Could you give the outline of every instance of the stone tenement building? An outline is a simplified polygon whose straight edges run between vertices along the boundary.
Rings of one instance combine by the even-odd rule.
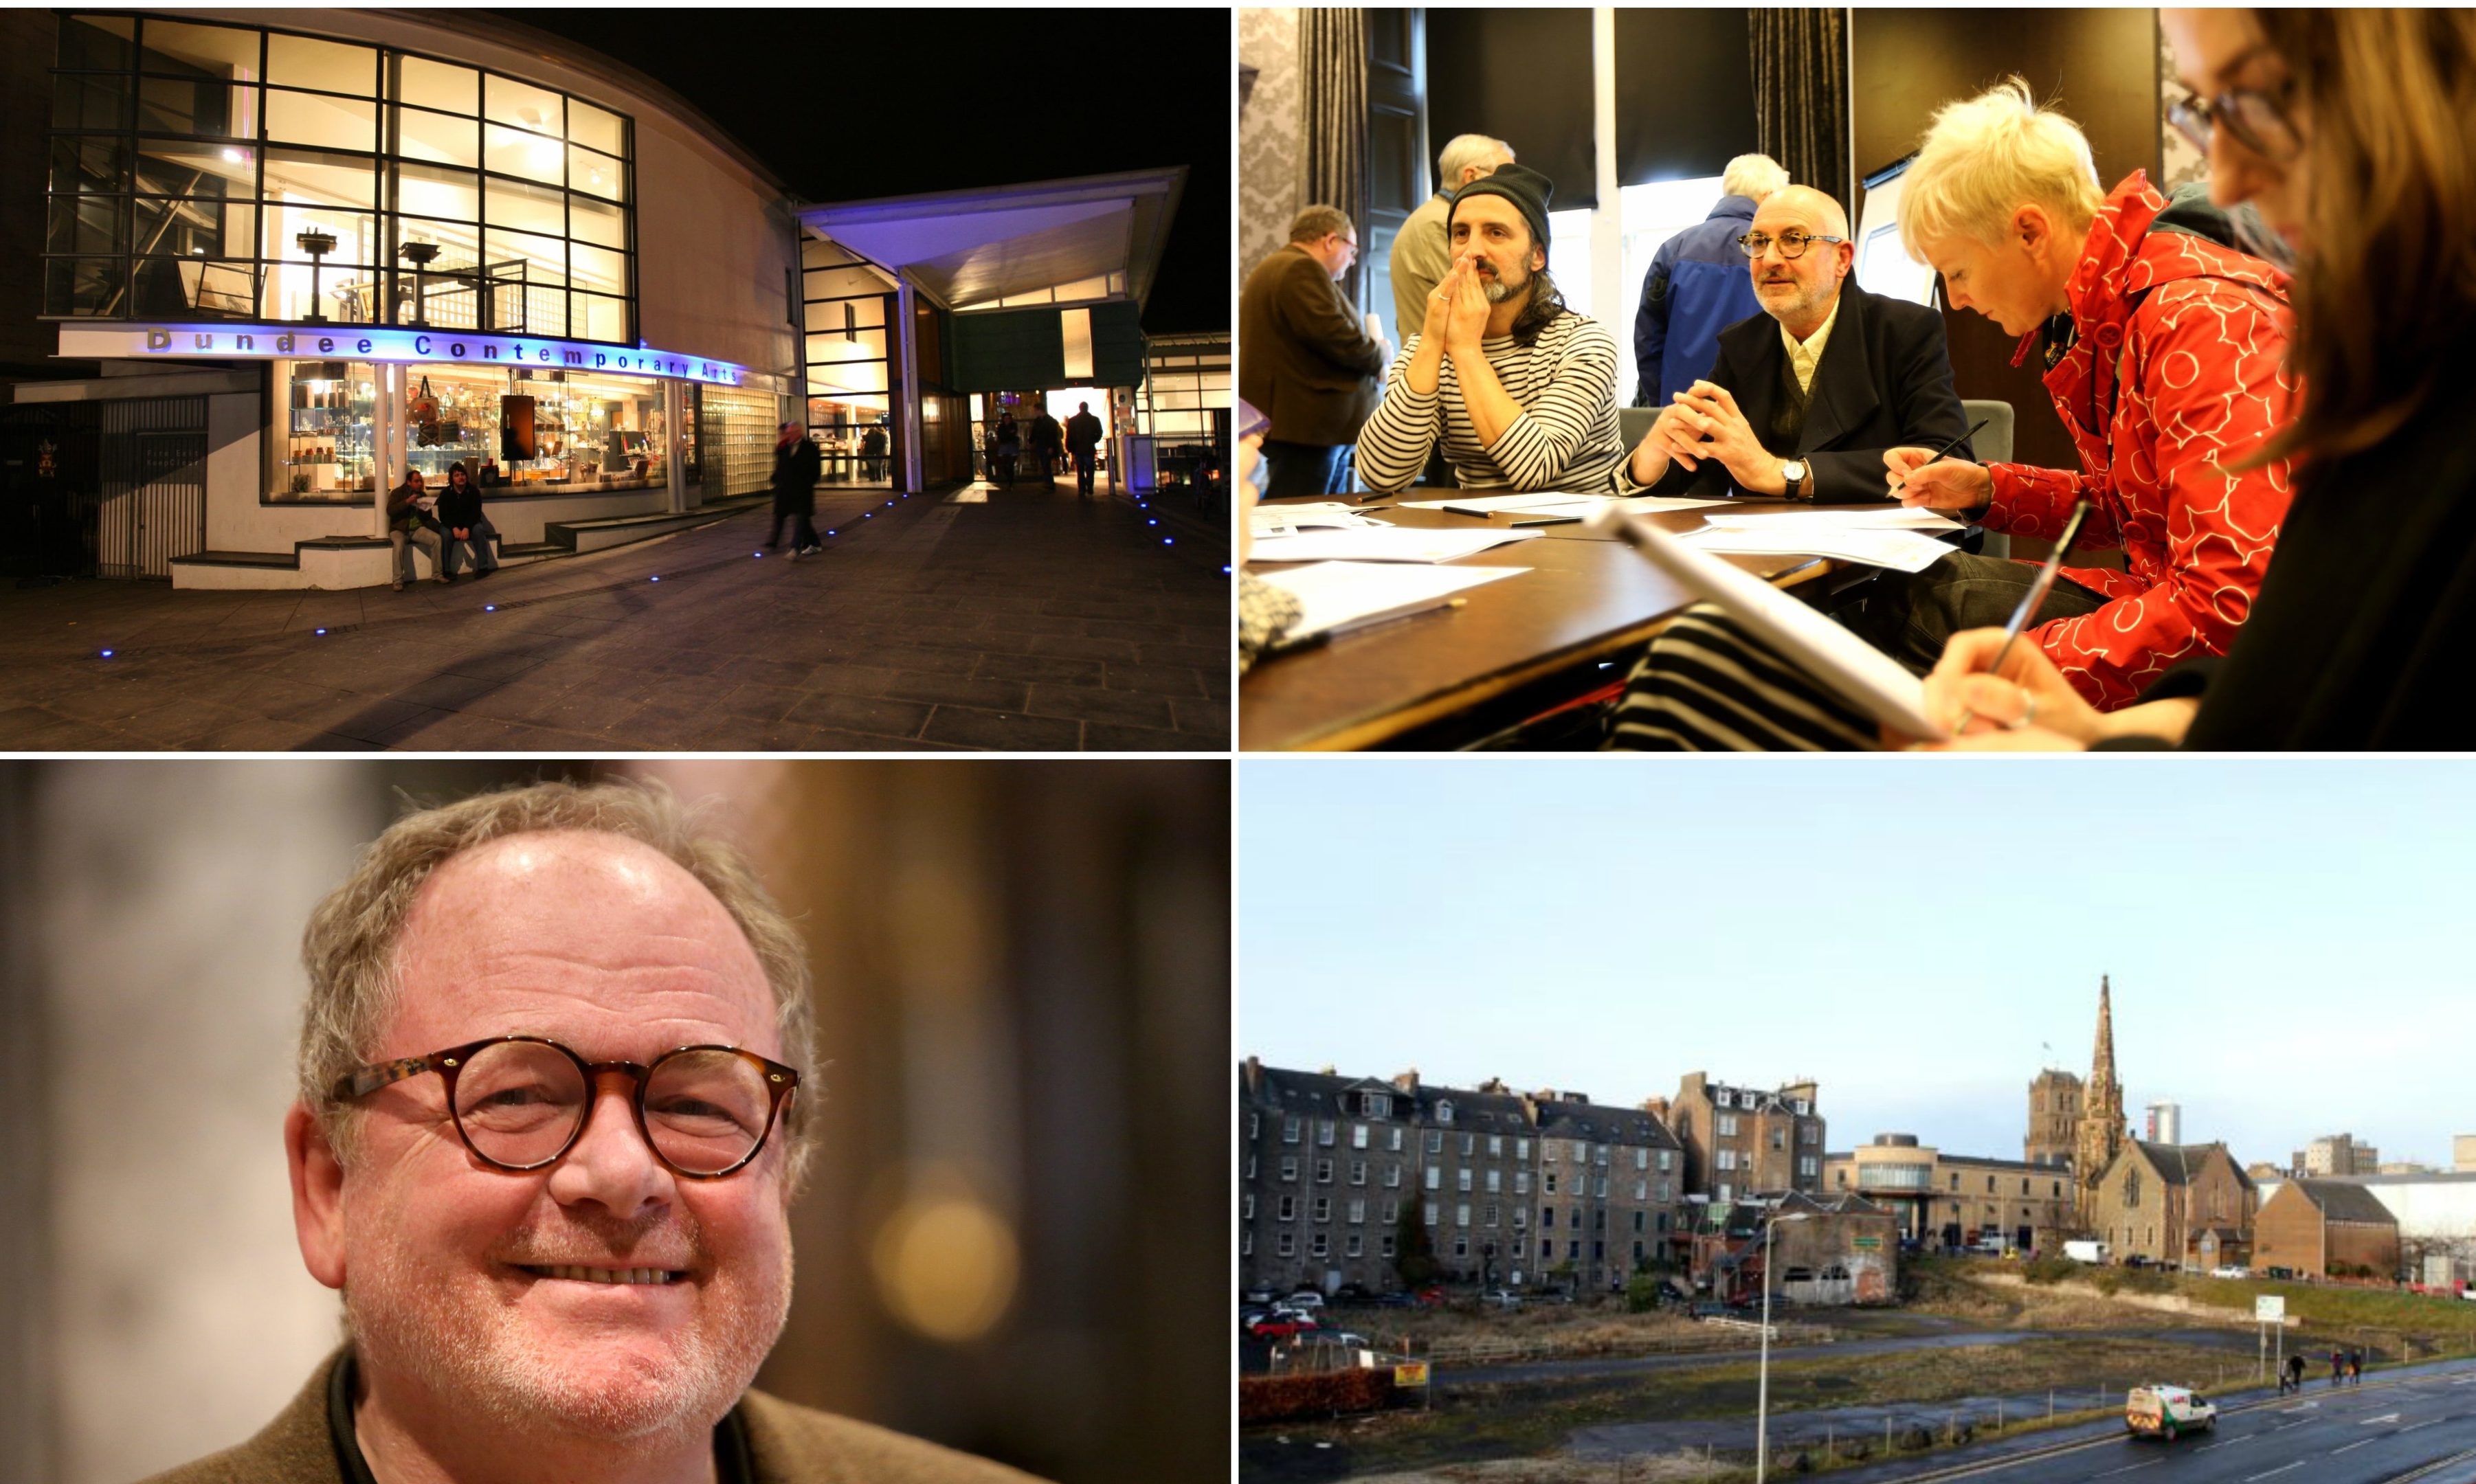
[[[1825,1155],[1825,1184],[1830,1195],[1855,1194],[1893,1215],[1902,1238],[1932,1248],[1961,1248],[1993,1236],[2009,1247],[2056,1252],[2075,1220],[2076,1191],[2068,1170],[2047,1164],[1944,1153],[1905,1133],[1888,1133],[1856,1150]]]
[[[1698,1070],[1684,1076],[1672,1103],[1654,1100],[1644,1105],[1662,1118],[1685,1152],[1686,1191],[1723,1202],[1760,1192],[1798,1191],[1810,1194],[1822,1190],[1825,1124],[1818,1110],[1816,1083],[1809,1079],[1767,1091],[1712,1082]]]
[[[1414,1071],[1389,1080],[1264,1067],[1250,1056],[1240,1075],[1240,1275],[1243,1286],[1335,1288],[1349,1282],[1383,1291],[1402,1285],[1397,1263],[1405,1215],[1424,1231],[1439,1277],[1469,1282],[1531,1282],[1550,1274],[1591,1288],[1605,1288],[1641,1265],[1670,1258],[1682,1233],[1683,1154],[1655,1112],[1599,1104],[1572,1092],[1514,1093],[1498,1080],[1467,1090],[1423,1084]]]

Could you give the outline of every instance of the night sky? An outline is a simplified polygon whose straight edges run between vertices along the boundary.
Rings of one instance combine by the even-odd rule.
[[[507,10],[493,13],[582,43],[665,83],[706,113],[809,201],[824,203],[1181,165],[1190,171],[1143,321],[1150,334],[1230,330],[1229,104],[1232,43],[1228,10],[643,10],[599,8]]]

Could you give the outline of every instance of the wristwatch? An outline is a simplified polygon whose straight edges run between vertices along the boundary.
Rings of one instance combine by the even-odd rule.
[[[1804,488],[1809,476],[1808,466],[1802,459],[1792,459],[1783,462],[1779,468],[1785,483],[1784,498],[1791,500],[1805,499]]]

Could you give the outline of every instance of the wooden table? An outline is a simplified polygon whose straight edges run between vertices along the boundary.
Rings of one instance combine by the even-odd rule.
[[[1527,689],[1541,693],[1520,699],[1541,710],[1618,679],[1654,633],[1695,600],[1624,544],[1572,523],[1538,528],[1542,534],[1460,559],[1455,565],[1526,567],[1530,572],[1466,590],[1460,608],[1423,614],[1342,635],[1318,648],[1262,660],[1240,685],[1240,745],[1243,750],[1355,750],[1385,746],[1447,746],[1455,721]],[[1784,587],[1823,578],[1838,565],[1811,556],[1739,555],[1728,559]],[[1444,498],[1457,491],[1412,489],[1397,499],[1367,507],[1401,526],[1468,529],[1487,525],[1478,517],[1399,507],[1399,500]],[[1680,533],[1702,526],[1704,510],[1649,515],[1652,523]],[[1787,501],[1730,501],[1746,510],[1810,510],[1814,506]]]

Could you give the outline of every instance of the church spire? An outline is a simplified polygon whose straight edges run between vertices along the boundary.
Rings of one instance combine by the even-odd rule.
[[[2117,1076],[2111,1019],[2111,987],[2108,977],[2102,975],[2096,1034],[2091,1076],[2085,1094],[2076,1141],[2074,1173],[2079,1192],[2083,1224],[2090,1220],[2091,1198],[2096,1184],[2123,1147],[2126,1126],[2121,1089]]]
[[[2098,1090],[2117,1091],[2112,1031],[2109,977],[2102,975],[2095,1045],[2092,1071],[2091,1089],[2093,1096],[2103,1096]]]

